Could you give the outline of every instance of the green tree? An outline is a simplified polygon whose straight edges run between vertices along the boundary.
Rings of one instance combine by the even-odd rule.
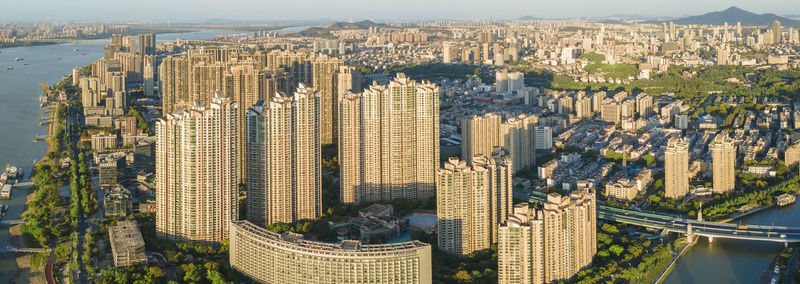
[[[223,276],[222,275],[222,274],[215,270],[207,270],[207,274],[206,279],[207,279],[213,284],[226,284],[230,282],[225,281]]]
[[[618,256],[624,252],[624,248],[620,246],[615,244],[610,247],[609,246],[609,251],[613,253],[617,256]]]
[[[166,275],[162,268],[156,267],[150,267],[149,266],[147,275],[155,279],[159,279],[165,277]]]
[[[605,232],[609,234],[614,235],[618,233],[619,231],[616,226],[606,223],[602,225],[601,229]]]
[[[191,262],[190,264],[187,264],[181,265],[181,269],[184,273],[183,280],[188,283],[198,283],[202,281],[203,277],[202,269]]]

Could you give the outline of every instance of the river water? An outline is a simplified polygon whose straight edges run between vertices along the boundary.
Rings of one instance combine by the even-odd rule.
[[[70,74],[73,67],[87,65],[103,56],[103,45],[108,44],[108,39],[29,47],[0,48],[0,166],[2,171],[7,163],[24,168],[26,176],[30,174],[34,159],[40,159],[46,152],[46,142],[32,143],[33,136],[38,135],[46,135],[46,129],[38,126],[39,119],[41,114],[38,99],[42,90],[38,83],[45,82],[51,85],[61,80],[62,76]],[[195,32],[160,34],[156,36],[157,40],[174,40],[178,38],[189,40],[213,39],[216,35],[232,33],[225,30],[203,30]],[[7,283],[17,275],[18,269],[13,255],[8,253],[0,253],[0,283]],[[12,200],[3,200],[1,204],[9,204],[9,211],[3,219],[17,219],[24,210],[26,192],[14,190]],[[1,226],[0,231],[0,248],[9,245],[9,234],[7,226]],[[15,62],[17,58],[25,59]],[[12,70],[5,69],[13,66]]]
[[[757,283],[762,271],[767,269],[773,259],[783,248],[783,244],[763,242],[737,240],[715,239],[710,244],[707,238],[701,237],[697,244],[690,248],[684,256],[679,260],[671,274],[667,277],[664,283]],[[747,224],[786,226],[793,226],[800,227],[800,201],[790,207],[780,208],[771,208],[735,221],[736,223]]]

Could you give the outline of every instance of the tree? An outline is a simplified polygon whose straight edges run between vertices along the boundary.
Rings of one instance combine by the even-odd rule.
[[[603,244],[601,245],[606,245],[610,244],[613,240],[612,239],[609,235],[604,233],[598,232],[597,235],[597,239],[598,243]]]
[[[225,281],[223,277],[222,278],[222,274],[215,270],[207,270],[207,274],[206,278],[213,284],[226,284],[230,282]]]
[[[646,165],[651,166],[655,166],[655,162],[656,158],[654,156],[647,154],[649,155],[646,155],[642,156],[642,158],[646,163]]]
[[[161,268],[157,267],[150,267],[149,266],[147,275],[155,279],[157,279],[162,278],[166,276],[165,272]]]
[[[463,283],[472,281],[472,275],[468,272],[464,270],[460,270],[454,275],[454,279],[455,279],[459,282]]]
[[[617,256],[621,255],[624,251],[624,248],[618,245],[611,245],[613,246],[609,247],[609,251],[613,253]]]
[[[198,283],[202,281],[203,277],[201,268],[192,263],[188,264],[181,265],[181,269],[184,273],[183,280],[188,283]]]
[[[657,190],[663,187],[663,180],[661,179],[659,179],[654,182],[654,188]]]
[[[617,234],[619,231],[616,227],[616,226],[605,223],[602,227],[601,229],[607,233],[613,235]]]

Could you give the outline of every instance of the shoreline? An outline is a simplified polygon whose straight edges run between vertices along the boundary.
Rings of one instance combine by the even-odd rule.
[[[103,35],[101,36],[79,38],[50,39],[34,40],[21,40],[17,43],[0,43],[0,49],[19,47],[29,47],[50,45],[73,42],[77,42],[97,40],[110,39],[112,35]],[[123,34],[123,35],[128,36],[136,35],[142,33],[166,34],[169,33],[185,33],[198,31],[202,29],[194,29],[188,28],[186,29],[164,29],[157,31],[154,29],[133,29],[130,31]]]
[[[676,254],[670,262],[662,271],[658,277],[653,283],[659,284],[664,282],[668,276],[672,273],[678,261],[685,253],[691,247],[696,243],[696,239],[691,241],[688,237],[685,241],[684,247]]]
[[[737,213],[726,219],[720,220],[715,222],[724,223],[729,223],[747,216],[757,213],[776,206],[774,203],[766,206],[760,206],[747,211],[748,212]]]
[[[32,253],[16,253],[14,254],[17,267],[17,271],[15,276],[10,279],[10,283],[45,283],[44,276],[44,266],[40,265],[36,267],[32,267],[31,263]],[[22,223],[9,227],[9,245],[17,247],[28,247],[22,235]],[[24,210],[19,217],[22,218],[27,214],[29,209],[28,204],[30,202],[35,198],[35,191],[30,187],[29,187],[25,196],[25,201]]]

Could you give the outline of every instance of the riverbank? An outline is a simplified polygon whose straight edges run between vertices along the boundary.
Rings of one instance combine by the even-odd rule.
[[[770,205],[757,207],[752,209],[745,212],[737,213],[732,215],[730,218],[722,220],[717,221],[717,222],[724,223],[729,223],[738,219],[754,214],[773,207],[776,205],[772,204]]]
[[[43,267],[42,265],[32,265],[33,254],[27,253],[16,253],[15,257],[18,270],[16,276],[10,279],[10,283],[45,283]],[[31,245],[26,242],[23,236],[22,225],[18,224],[19,225],[14,225],[9,228],[9,245],[20,248],[23,247],[30,247]],[[21,218],[25,216],[29,209],[27,205],[30,202],[34,199],[34,192],[29,188],[26,195],[25,210],[22,214]]]
[[[16,42],[12,43],[4,42],[0,43],[0,49],[4,48],[19,47],[26,47],[35,46],[50,45],[57,44],[60,42],[56,41],[19,41],[21,42]]]
[[[665,267],[654,282],[654,283],[659,284],[663,283],[665,279],[673,270],[677,262],[685,253],[688,249],[696,243],[696,239],[691,241],[688,237],[685,241],[684,245],[680,252],[674,256],[670,263]]]
[[[14,43],[4,42],[0,42],[0,49],[16,47],[27,47],[36,46],[53,45],[62,43],[75,42],[90,41],[94,40],[107,39],[111,37],[111,35],[100,35],[96,36],[75,38],[53,39],[37,40],[20,40]],[[131,28],[122,35],[129,36],[135,36],[139,34],[149,33],[160,34],[185,33],[198,31],[199,29],[181,28],[183,29],[167,28]]]

